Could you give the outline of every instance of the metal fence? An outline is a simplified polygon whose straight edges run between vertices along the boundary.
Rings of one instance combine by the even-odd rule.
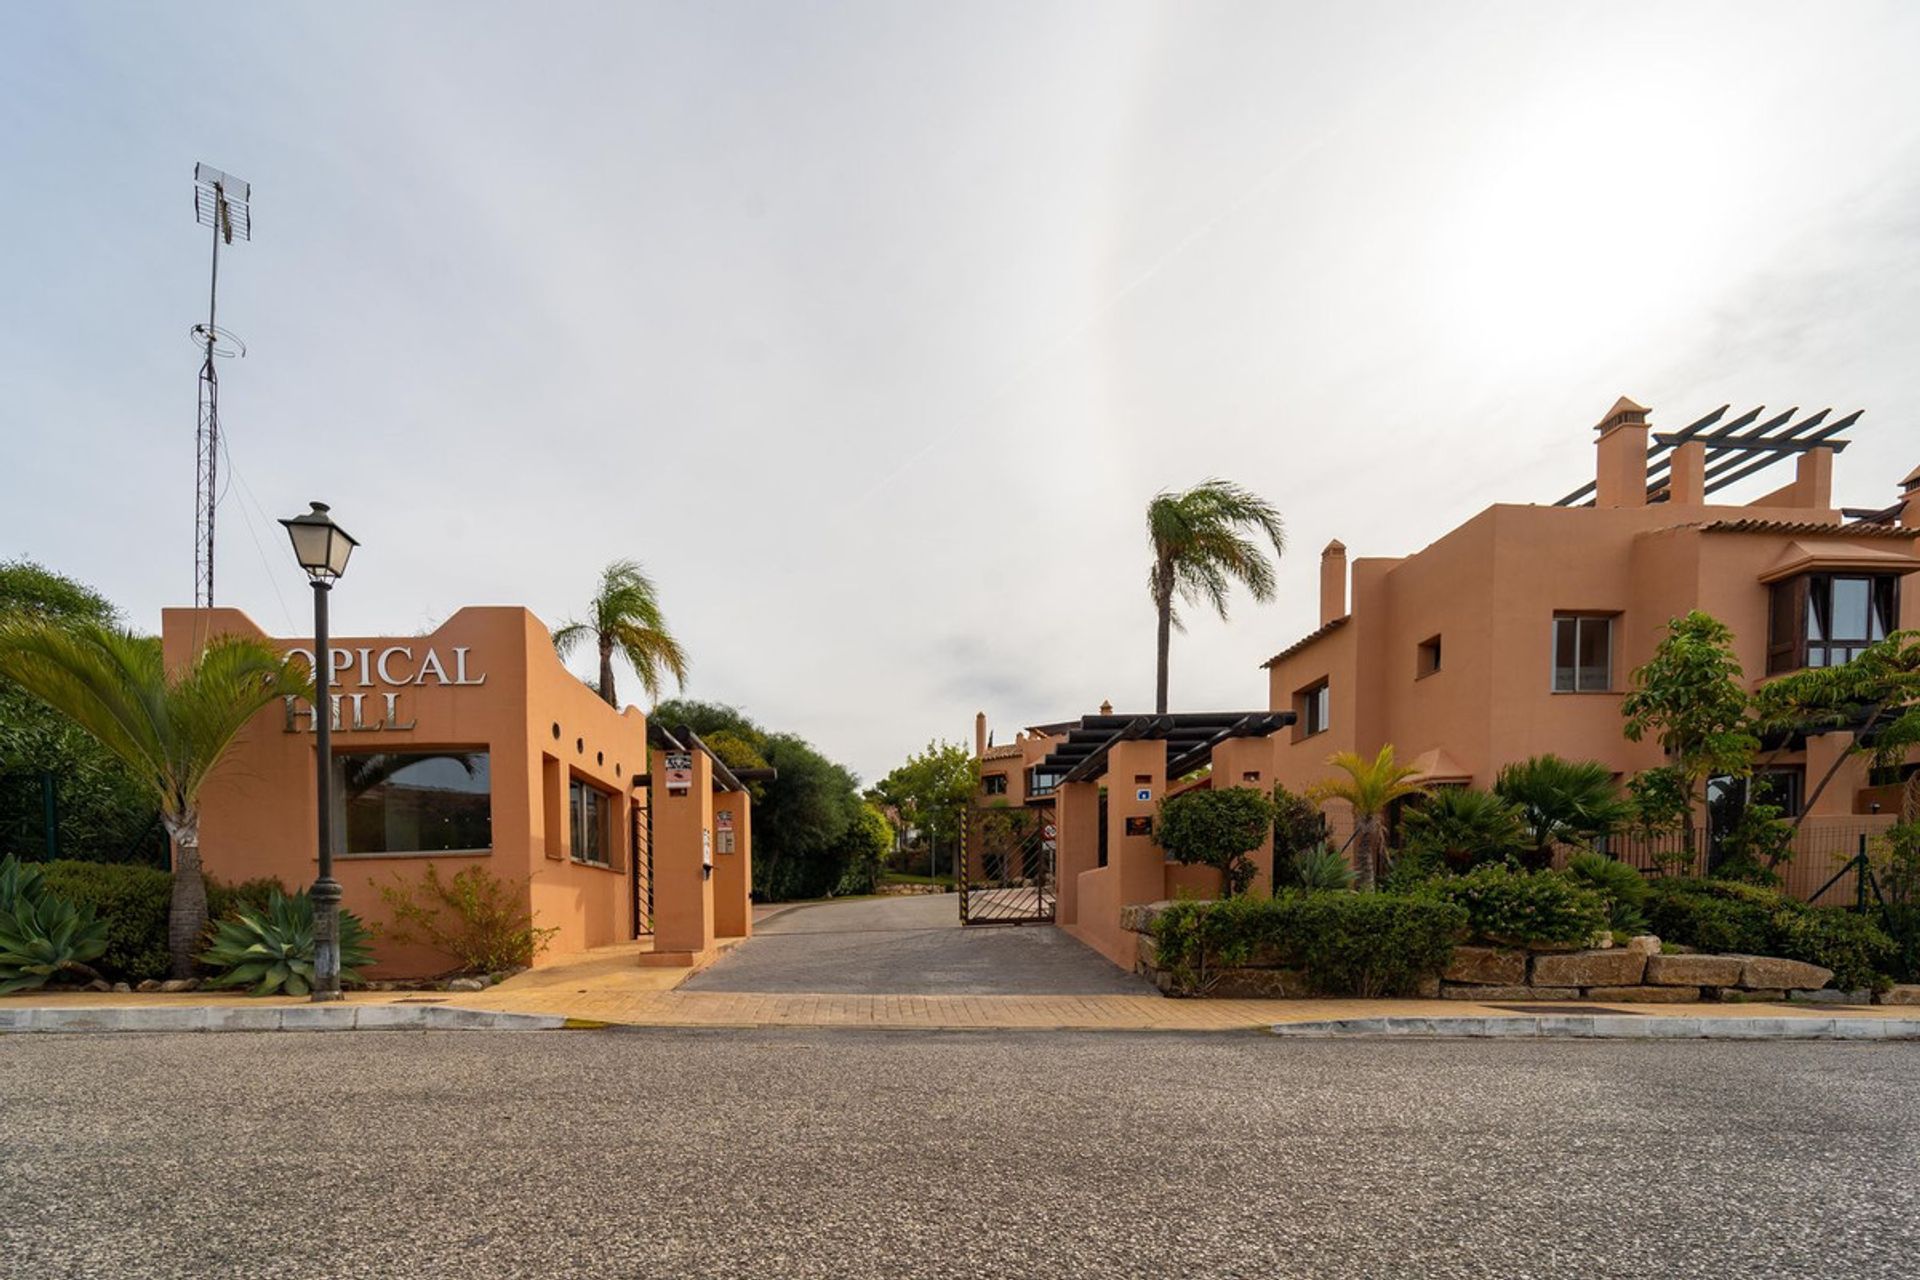
[[[1809,817],[1794,835],[1791,859],[1776,867],[1783,892],[1818,905],[1856,906],[1861,889],[1857,859],[1864,853],[1871,854],[1877,841],[1896,821],[1891,815]],[[1697,826],[1690,831],[1676,830],[1651,837],[1628,831],[1608,837],[1603,847],[1610,855],[1649,874],[1707,876],[1716,861],[1707,831]],[[1554,863],[1561,867],[1575,850],[1561,850]]]

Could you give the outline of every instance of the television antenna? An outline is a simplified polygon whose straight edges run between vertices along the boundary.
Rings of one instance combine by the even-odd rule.
[[[200,375],[196,448],[195,607],[214,606],[215,515],[218,502],[218,458],[221,450],[216,359],[245,355],[245,346],[235,335],[217,325],[217,289],[221,244],[250,240],[250,184],[202,163],[196,163],[194,177],[197,222],[213,230],[208,321],[192,326],[192,341],[204,352]]]

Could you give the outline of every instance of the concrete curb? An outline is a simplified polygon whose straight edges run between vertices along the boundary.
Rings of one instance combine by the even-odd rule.
[[[542,1031],[564,1029],[569,1021],[561,1016],[525,1014],[437,1005],[343,1004],[271,1006],[197,1005],[93,1007],[0,1007],[0,1033],[53,1033],[57,1034],[306,1031],[447,1030]]]
[[[1274,1035],[1301,1038],[1366,1037],[1406,1038],[1601,1039],[1645,1040],[1668,1039],[1758,1040],[1920,1040],[1920,1018],[1804,1017],[1703,1017],[1602,1014],[1567,1014],[1496,1017],[1379,1017],[1278,1024],[1269,1028]]]

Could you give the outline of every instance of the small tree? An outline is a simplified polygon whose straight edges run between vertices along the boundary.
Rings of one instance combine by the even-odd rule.
[[[1845,731],[1849,744],[1812,788],[1792,825],[1796,830],[1848,760],[1868,755],[1877,766],[1899,764],[1920,741],[1920,631],[1902,631],[1872,645],[1843,665],[1798,671],[1768,683],[1755,697],[1757,718],[1765,731],[1798,734]],[[1908,823],[1920,818],[1920,770],[1908,779],[1902,798],[1901,817]]]
[[[1275,866],[1279,866],[1298,855],[1319,850],[1329,839],[1325,815],[1311,798],[1288,790],[1284,785],[1276,784],[1271,797],[1274,810]]]
[[[1518,808],[1528,833],[1532,851],[1528,861],[1536,869],[1550,864],[1556,845],[1586,845],[1632,815],[1632,806],[1619,795],[1609,767],[1597,761],[1568,761],[1550,753],[1508,765],[1499,772],[1493,792]]]
[[[1416,770],[1396,761],[1392,744],[1385,745],[1371,761],[1351,752],[1336,752],[1327,762],[1342,775],[1326,779],[1309,788],[1308,795],[1318,801],[1343,800],[1350,805],[1356,822],[1353,840],[1360,889],[1371,890],[1387,868],[1386,815],[1391,805],[1400,799],[1427,794],[1427,786],[1410,781]]]
[[[965,814],[979,786],[978,761],[964,745],[937,740],[896,768],[872,788],[884,803],[896,808],[907,825],[919,830],[935,854],[944,842],[951,849],[961,837]],[[930,874],[938,874],[937,859],[929,867]]]
[[[1266,794],[1247,786],[1188,791],[1165,801],[1160,808],[1156,842],[1177,862],[1214,866],[1222,871],[1223,897],[1235,897],[1245,893],[1258,869],[1247,855],[1261,846],[1274,828],[1274,806]]]
[[[1684,782],[1689,810],[1705,803],[1706,781],[1715,776],[1745,777],[1750,771],[1760,743],[1754,732],[1742,669],[1732,650],[1733,636],[1728,626],[1698,610],[1669,622],[1667,632],[1649,662],[1631,673],[1635,688],[1623,699],[1624,735],[1633,742],[1653,733]],[[1687,823],[1687,848],[1692,849],[1692,822]]]

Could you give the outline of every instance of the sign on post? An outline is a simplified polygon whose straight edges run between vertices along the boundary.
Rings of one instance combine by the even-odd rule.
[[[690,753],[678,752],[667,752],[665,758],[665,768],[666,784],[669,794],[686,794],[691,791],[693,780],[693,760]]]

